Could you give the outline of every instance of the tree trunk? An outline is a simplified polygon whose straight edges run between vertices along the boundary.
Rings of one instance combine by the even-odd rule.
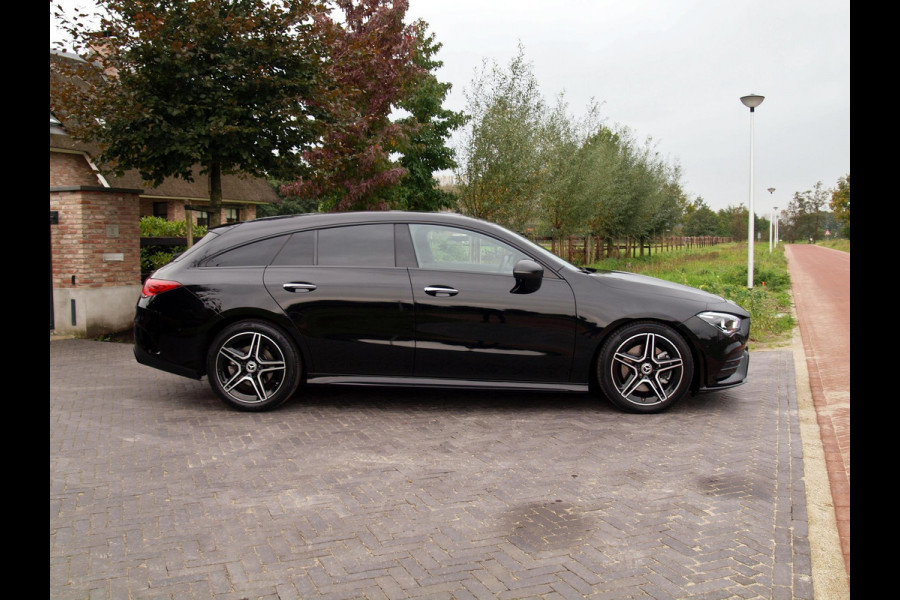
[[[222,172],[221,163],[213,160],[209,167],[209,217],[208,226],[210,229],[221,224],[222,202]]]

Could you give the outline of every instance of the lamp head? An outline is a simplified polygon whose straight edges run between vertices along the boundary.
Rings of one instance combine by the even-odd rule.
[[[752,94],[748,95],[740,98],[741,102],[746,106],[750,108],[751,112],[763,102],[764,96]]]

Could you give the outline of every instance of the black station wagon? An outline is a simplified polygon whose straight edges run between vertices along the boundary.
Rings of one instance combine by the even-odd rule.
[[[269,410],[292,398],[302,384],[344,384],[577,391],[597,390],[623,410],[646,413],[662,411],[691,393],[724,389],[743,383],[748,371],[749,314],[733,302],[700,290],[636,274],[577,268],[525,238],[489,222],[448,213],[356,212],[266,218],[218,227],[146,281],[136,308],[134,353],[139,363],[195,379],[206,376],[213,390],[226,403],[241,410]]]

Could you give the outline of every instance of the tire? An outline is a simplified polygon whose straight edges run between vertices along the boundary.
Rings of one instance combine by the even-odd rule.
[[[276,327],[261,321],[241,321],[226,327],[215,337],[207,353],[207,376],[212,390],[229,406],[244,411],[262,411],[274,409],[283,403],[295,393],[301,381],[302,367],[300,355],[292,341]]]
[[[683,338],[671,327],[656,322],[638,321],[625,326],[618,330],[604,343],[597,360],[597,378],[602,392],[613,404],[625,411],[639,413],[658,413],[671,407],[689,393],[694,367],[691,352]]]

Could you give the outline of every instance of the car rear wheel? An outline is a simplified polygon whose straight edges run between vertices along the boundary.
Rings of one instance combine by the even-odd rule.
[[[293,343],[278,329],[262,321],[244,321],[230,325],[217,335],[209,349],[207,357],[207,373],[211,388],[226,404],[243,411],[262,411],[272,409],[280,405],[293,395],[300,383],[302,368],[300,357]]]
[[[635,322],[616,331],[603,345],[597,363],[597,374],[600,387],[609,400],[623,410],[641,413],[655,413],[668,409],[688,394],[693,372],[693,361],[689,348],[681,336],[672,328],[656,322]]]

